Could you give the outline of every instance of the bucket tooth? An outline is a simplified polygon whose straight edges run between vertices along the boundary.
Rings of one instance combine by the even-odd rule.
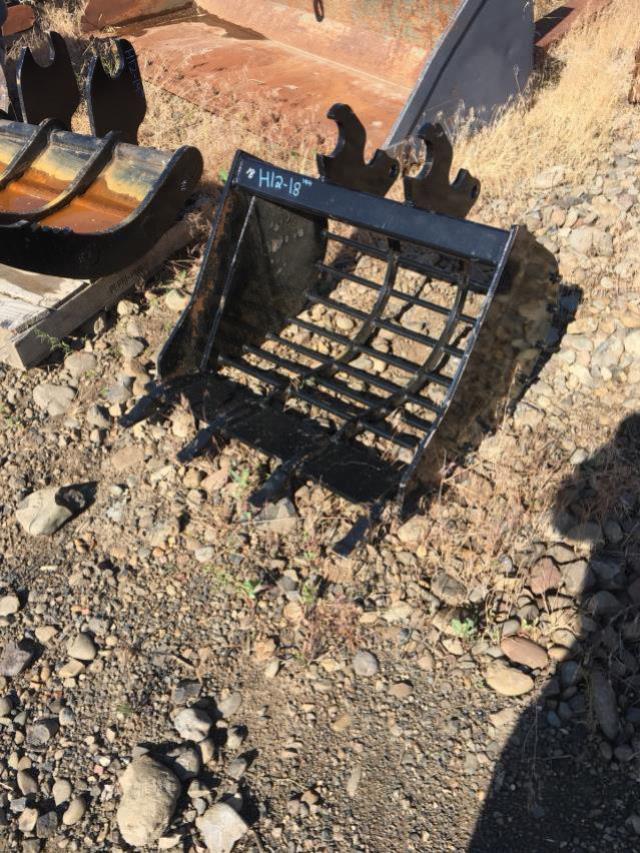
[[[38,63],[28,47],[23,49],[17,65],[17,84],[22,120],[30,124],[38,124],[46,118],[56,118],[69,130],[71,126],[71,121],[80,103],[80,93],[65,39],[56,32],[51,32],[49,36],[50,44],[49,63],[43,66]]]
[[[461,218],[465,218],[479,198],[480,190],[480,182],[464,169],[459,171],[454,181],[450,183],[450,177],[453,158],[453,148],[443,127],[438,124],[426,124],[419,130],[418,137],[425,145],[425,163],[418,177],[404,177],[405,197],[407,201],[419,208]]]
[[[350,106],[340,103],[332,105],[326,116],[338,125],[338,141],[335,149],[331,155],[318,154],[317,159],[319,173],[326,180],[348,188],[381,196],[385,196],[396,180],[399,174],[399,163],[385,152],[378,149],[368,163],[365,159],[365,150],[367,139],[366,130]]]
[[[146,114],[147,105],[135,50],[127,39],[118,39],[116,43],[118,58],[118,66],[114,74],[108,71],[100,54],[96,53],[91,62],[86,85],[86,95],[91,131],[96,136],[101,137],[116,129],[120,133],[123,142],[137,144],[137,134]]]

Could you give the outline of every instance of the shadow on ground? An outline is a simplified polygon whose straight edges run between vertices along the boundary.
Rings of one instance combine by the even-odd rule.
[[[640,544],[640,413],[624,418],[611,441],[581,463],[560,488],[555,505],[555,527],[566,542],[579,538],[592,544],[590,557],[579,569],[582,579],[578,618],[573,622],[574,642],[539,695],[522,714],[503,749],[468,853],[539,853],[562,850],[578,853],[607,850],[632,851],[640,850]]]

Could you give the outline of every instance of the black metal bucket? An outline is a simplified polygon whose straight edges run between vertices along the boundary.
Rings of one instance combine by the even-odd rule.
[[[158,363],[158,388],[126,420],[133,422],[176,393],[185,395],[205,429],[183,453],[183,460],[203,449],[214,434],[238,439],[281,462],[252,500],[257,505],[281,497],[295,480],[313,479],[352,502],[368,504],[370,511],[339,549],[347,553],[388,499],[395,496],[401,505],[416,485],[429,479],[436,436],[460,431],[447,421],[466,404],[458,397],[493,306],[508,293],[523,267],[513,250],[528,243],[525,230],[505,231],[438,214],[275,166],[239,151],[231,168],[193,298],[161,352]],[[478,383],[475,389],[466,388],[470,406],[477,408]],[[413,200],[420,196],[418,183],[406,184]],[[485,371],[495,385],[497,375],[485,364]]]

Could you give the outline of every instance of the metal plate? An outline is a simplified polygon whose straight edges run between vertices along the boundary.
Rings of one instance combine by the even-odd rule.
[[[52,31],[49,35],[50,43],[48,64],[39,65],[29,47],[24,48],[18,62],[16,75],[22,120],[31,124],[38,124],[45,119],[50,118],[58,119],[66,128],[70,128],[72,118],[80,103],[80,93],[66,43],[63,37]]]
[[[96,53],[92,60],[88,74],[85,92],[91,130],[95,136],[101,137],[112,131],[118,131],[123,142],[137,145],[137,136],[139,128],[146,114],[146,101],[136,54],[130,42],[120,38],[116,43],[118,62],[116,70],[112,73],[106,68],[100,53]]]
[[[465,0],[428,61],[406,105],[389,135],[385,147],[392,147],[414,137],[422,125],[428,122],[442,122],[450,136],[454,133],[456,117],[473,115],[472,127],[478,128],[492,121],[497,110],[525,90],[533,67],[533,50],[534,36],[533,3],[528,0]]]

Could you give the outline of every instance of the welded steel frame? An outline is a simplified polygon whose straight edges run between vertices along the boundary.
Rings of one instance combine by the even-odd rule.
[[[190,302],[160,354],[157,387],[125,419],[131,424],[177,396],[186,395],[204,428],[181,454],[184,460],[203,450],[214,435],[237,439],[281,461],[271,476],[251,499],[256,506],[284,495],[292,479],[315,479],[352,502],[367,504],[370,509],[362,521],[365,528],[394,495],[401,505],[417,483],[419,467],[453,400],[501,281],[518,229],[506,231],[434,213],[282,169],[241,151],[235,157],[217,213],[200,275]],[[234,276],[242,258],[249,222],[263,202],[308,220],[321,249],[329,238],[387,261],[387,273],[376,297],[375,308],[367,315],[353,311],[363,323],[356,336],[332,335],[345,348],[339,358],[330,357],[313,369],[304,368],[301,381],[283,382],[278,367],[300,374],[294,359],[283,359],[249,341],[237,341],[237,353],[222,352],[219,339],[229,306],[241,299]],[[438,338],[396,327],[381,317],[382,308],[394,292],[394,275],[398,266],[449,282],[456,292],[443,330]],[[391,329],[432,348],[424,364],[413,364],[411,377],[404,386],[367,374],[367,380],[387,397],[354,393],[332,375],[345,369],[357,379],[360,370],[349,366],[354,354],[367,352],[367,333],[374,327]],[[431,382],[446,384],[446,396],[440,406],[432,406],[432,420],[409,415],[406,422],[422,434],[409,440],[389,427],[385,416],[407,401],[427,401],[420,391]],[[408,463],[385,464],[371,449],[356,440],[366,431],[385,439],[412,454]],[[286,410],[286,401],[293,396],[341,419],[344,425],[332,432],[314,420]],[[387,248],[376,248],[328,230],[330,220],[376,234]],[[402,256],[405,241],[453,264],[453,270]],[[262,382],[271,391],[259,395],[247,385],[220,374],[225,367]],[[463,313],[469,292],[482,296],[482,307],[473,318]],[[442,359],[458,361],[453,376],[446,381],[437,370]],[[452,340],[454,327],[461,320],[470,326],[463,346]],[[273,363],[274,371],[255,367],[242,357],[251,353]],[[402,293],[403,301],[447,313],[427,300]],[[354,399],[354,406],[322,396],[322,387]],[[309,293],[305,304],[319,301],[331,307],[331,298]],[[354,531],[341,550],[349,551],[363,530]],[[322,274],[327,274],[320,256],[314,263]],[[305,326],[293,313],[286,322]],[[304,344],[289,347],[304,356]],[[278,337],[267,329],[264,340]]]

